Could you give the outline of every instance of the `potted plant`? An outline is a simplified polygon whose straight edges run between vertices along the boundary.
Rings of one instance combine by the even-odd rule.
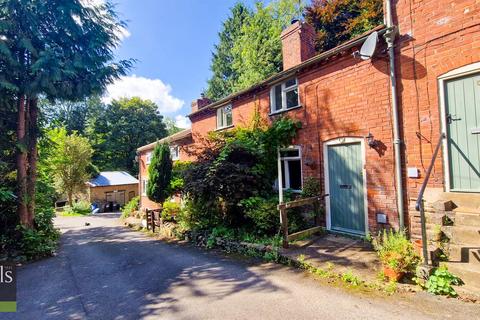
[[[373,242],[374,247],[378,254],[380,260],[383,266],[383,273],[390,281],[399,281],[406,273],[414,270],[419,261],[419,257],[415,251],[412,243],[407,238],[404,231],[398,231],[398,232],[391,230],[390,231],[384,230]]]

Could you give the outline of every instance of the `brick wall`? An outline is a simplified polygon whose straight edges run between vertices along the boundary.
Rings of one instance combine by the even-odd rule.
[[[439,99],[438,77],[454,69],[480,61],[480,2],[476,0],[465,0],[461,1],[447,0],[397,0],[395,16],[399,26],[400,40],[397,62],[400,103],[403,110],[403,130],[406,154],[405,161],[405,167],[417,167],[420,171],[420,179],[407,178],[407,196],[410,200],[416,198],[432,156],[435,145],[438,141],[441,130],[441,118],[445,116],[440,114]],[[435,164],[428,188],[444,190],[443,154],[441,152]]]

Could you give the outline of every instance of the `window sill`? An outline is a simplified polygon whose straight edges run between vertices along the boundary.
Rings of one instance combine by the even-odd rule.
[[[234,125],[230,125],[230,126],[221,127],[214,130],[215,132],[220,131],[226,130],[234,127]]]
[[[269,113],[269,116],[273,116],[287,112],[292,111],[290,110],[295,110],[303,107],[303,105],[299,105],[291,108],[285,109],[284,109],[277,111]]]

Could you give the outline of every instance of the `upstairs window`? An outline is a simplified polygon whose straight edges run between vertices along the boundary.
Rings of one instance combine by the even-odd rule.
[[[151,162],[152,156],[152,152],[147,152],[146,157],[146,164],[150,164]]]
[[[271,108],[271,113],[277,113],[300,106],[299,100],[298,89],[298,82],[296,78],[292,78],[282,83],[276,85],[271,88],[270,96]]]
[[[180,157],[179,152],[179,146],[172,146],[170,147],[171,159],[174,160],[179,160]]]
[[[232,114],[232,107],[231,105],[227,105],[217,109],[217,129],[220,129],[232,126],[233,125]]]
[[[287,149],[283,149],[280,151],[280,155],[282,174],[283,179],[282,184],[282,189],[290,189],[294,191],[301,191],[302,187],[302,175],[301,154],[301,150],[299,146],[295,146]]]

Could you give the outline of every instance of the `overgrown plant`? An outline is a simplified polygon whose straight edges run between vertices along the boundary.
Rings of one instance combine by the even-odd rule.
[[[430,276],[425,284],[425,287],[427,290],[429,292],[436,295],[445,295],[453,297],[457,296],[456,290],[451,285],[462,285],[463,281],[458,277],[454,275],[448,271],[447,267],[443,266],[435,269],[433,273]]]
[[[381,233],[373,240],[374,249],[375,248],[383,265],[393,270],[398,273],[406,273],[414,270],[420,259],[414,249],[412,243],[408,240],[404,231],[385,230]]]
[[[141,197],[137,196],[133,198],[124,206],[124,207],[122,210],[122,218],[126,218],[130,216],[134,213],[139,209],[140,199],[140,198]]]

